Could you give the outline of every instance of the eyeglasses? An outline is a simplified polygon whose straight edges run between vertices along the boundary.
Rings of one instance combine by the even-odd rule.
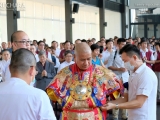
[[[19,41],[15,41],[13,42],[24,44],[28,44],[26,43],[31,44],[32,41],[23,39],[23,40]]]
[[[72,57],[74,56],[68,55],[65,57]]]
[[[43,44],[39,44],[39,46],[46,46]]]

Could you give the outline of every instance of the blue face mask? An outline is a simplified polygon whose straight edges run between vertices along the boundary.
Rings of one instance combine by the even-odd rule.
[[[126,69],[130,71],[134,71],[134,66],[131,65],[129,61],[127,62],[125,62],[124,65]]]
[[[32,83],[31,81],[30,86],[35,86],[35,81],[36,83],[35,77],[33,81],[32,79]]]

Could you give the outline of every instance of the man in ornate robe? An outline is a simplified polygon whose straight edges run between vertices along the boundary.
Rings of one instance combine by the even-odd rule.
[[[62,109],[63,111],[61,115],[61,120],[106,120],[106,112],[102,112],[99,108],[105,104],[106,104],[106,95],[112,95],[113,92],[118,91],[122,93],[123,89],[123,88],[120,84],[115,77],[114,73],[113,73],[107,69],[100,66],[91,64],[91,59],[92,61],[91,54],[91,50],[89,46],[85,43],[79,43],[75,50],[75,64],[69,66],[63,69],[56,75],[54,79],[49,85],[46,90],[46,91],[48,95],[52,101],[58,101],[58,103],[62,105]]]

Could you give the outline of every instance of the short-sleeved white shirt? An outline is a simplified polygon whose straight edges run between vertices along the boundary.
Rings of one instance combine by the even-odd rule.
[[[107,50],[106,50],[102,52],[102,61],[104,62],[109,59],[111,53],[115,51],[116,50],[112,50],[112,52],[110,52]],[[104,66],[107,68],[108,68],[108,63]]]
[[[59,48],[56,48],[55,54],[57,55],[55,56],[59,56],[61,51]]]
[[[0,120],[56,120],[53,109],[50,102],[49,98],[45,92],[41,90],[28,85],[24,80],[17,78],[9,78],[11,79],[1,83],[0,84],[0,109],[1,107],[0,114]]]
[[[65,61],[63,63],[62,62],[58,68],[58,71],[56,72],[58,72],[64,68],[75,63],[76,62],[72,61],[69,63]]]
[[[112,52],[109,57],[108,61],[108,65],[107,63],[108,67],[109,67],[113,66],[117,68],[121,68],[121,67],[125,68],[124,65],[124,61],[122,59],[120,53],[119,55],[119,50]],[[128,71],[123,72],[119,71],[113,71],[117,76],[118,79],[122,79],[123,83],[128,82],[129,76],[129,75]],[[115,55],[115,60],[114,58]],[[116,56],[115,54],[116,52]]]
[[[9,70],[9,75],[8,73],[10,62],[10,60],[7,61],[3,60],[1,62],[1,67],[0,65],[1,69],[2,74],[1,72],[2,76],[2,81],[6,81],[5,80],[7,77],[7,75],[9,76],[10,79],[10,72]],[[6,70],[7,72],[7,73],[6,75]]]
[[[129,87],[128,96],[128,100],[131,101],[135,99],[137,95],[144,95],[148,97],[147,99],[141,108],[133,109],[128,109],[128,119],[131,120],[156,120],[156,106],[157,88],[157,78],[154,72],[148,67],[147,67],[145,63],[144,64],[140,66],[137,70],[130,75],[129,80]]]

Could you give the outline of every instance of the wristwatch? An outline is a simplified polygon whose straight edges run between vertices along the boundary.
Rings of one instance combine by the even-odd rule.
[[[119,109],[119,105],[117,103],[115,108],[116,110]]]

